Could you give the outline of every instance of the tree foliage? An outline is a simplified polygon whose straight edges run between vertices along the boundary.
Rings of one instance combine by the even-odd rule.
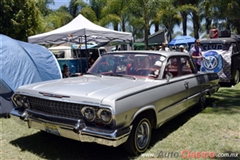
[[[1,28],[0,32],[13,38],[21,40],[27,40],[27,37],[36,34],[52,30],[60,27],[66,24],[79,14],[81,14],[94,23],[101,25],[105,27],[113,26],[114,30],[123,31],[128,31],[133,33],[134,39],[143,38],[145,41],[146,50],[148,45],[148,37],[150,33],[150,28],[154,27],[156,32],[160,29],[166,28],[170,40],[177,35],[187,35],[187,31],[193,32],[188,34],[192,35],[196,38],[200,38],[200,35],[206,34],[203,36],[207,38],[208,31],[214,26],[220,30],[227,29],[234,31],[238,34],[240,34],[240,1],[238,0],[221,1],[211,0],[132,0],[70,0],[68,7],[62,6],[56,10],[52,10],[49,6],[54,3],[54,0],[2,0],[0,4],[0,9],[3,13],[0,19]],[[182,32],[174,33],[174,28],[177,24],[179,27],[182,23]],[[189,27],[189,23],[192,23],[193,28]]]
[[[69,13],[73,16],[71,17],[76,17],[81,10],[85,7],[87,7],[87,3],[84,2],[84,0],[71,0],[69,4]]]
[[[40,15],[39,9],[38,9],[34,0],[2,0],[1,5],[3,16],[0,17],[1,31],[0,30],[1,33],[16,39],[26,41],[28,36],[36,34],[35,33],[39,26],[39,13]]]

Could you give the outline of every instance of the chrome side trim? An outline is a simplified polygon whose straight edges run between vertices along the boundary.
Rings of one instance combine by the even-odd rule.
[[[189,100],[201,95],[204,93],[209,92],[211,95],[212,91],[213,93],[219,89],[220,85],[218,84],[214,86],[213,86],[210,88],[205,89],[205,90],[192,95],[179,101],[168,106],[159,110],[158,113],[169,108],[174,107],[174,106],[182,103],[186,101],[190,101]]]

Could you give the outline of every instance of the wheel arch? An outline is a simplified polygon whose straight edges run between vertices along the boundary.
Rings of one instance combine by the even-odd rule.
[[[142,116],[144,116],[149,119],[149,120],[151,124],[152,128],[156,128],[157,118],[155,108],[154,106],[148,106],[143,108],[142,108],[135,113],[132,118],[131,123],[131,125],[134,121],[135,120],[139,117]]]

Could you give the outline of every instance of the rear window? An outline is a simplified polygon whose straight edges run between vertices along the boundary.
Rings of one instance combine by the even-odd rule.
[[[80,49],[75,49],[73,50],[74,54],[77,54],[78,56],[78,58],[95,57],[99,57],[98,49],[90,49],[86,50]]]

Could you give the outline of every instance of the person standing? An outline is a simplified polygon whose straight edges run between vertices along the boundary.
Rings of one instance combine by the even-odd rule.
[[[170,50],[166,45],[166,43],[162,43],[161,49],[158,51],[170,51]]]
[[[186,51],[183,45],[181,45],[179,46],[180,52],[183,52],[189,54],[187,50]]]
[[[190,53],[191,57],[192,57],[195,64],[199,72],[201,65],[201,61],[203,60],[202,51],[201,53],[201,48],[199,47],[200,45],[200,41],[197,39],[196,38],[194,46],[191,48]]]
[[[63,67],[62,74],[62,78],[67,78],[72,77],[81,76],[81,73],[71,73],[67,64],[64,64]]]

